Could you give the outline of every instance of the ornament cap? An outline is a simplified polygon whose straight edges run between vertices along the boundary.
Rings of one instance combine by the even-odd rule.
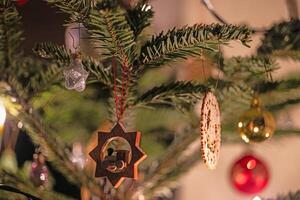
[[[274,118],[273,115],[262,107],[260,99],[256,96],[252,99],[250,108],[240,117],[237,125],[239,133],[242,139],[247,143],[261,142],[271,137],[274,133],[276,127],[276,123]]]
[[[253,96],[255,97],[251,100],[250,107],[253,108],[257,108],[261,107],[261,99],[257,96]]]
[[[71,55],[72,59],[76,60],[80,60],[81,59],[81,55],[80,52],[76,52]]]

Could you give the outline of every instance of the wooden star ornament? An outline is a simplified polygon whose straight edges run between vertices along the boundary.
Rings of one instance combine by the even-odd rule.
[[[118,188],[121,184],[125,178],[132,178],[136,180],[138,179],[138,165],[147,157],[140,147],[141,136],[140,132],[127,132],[121,123],[117,122],[110,132],[106,132],[98,131],[98,144],[89,154],[96,163],[95,177],[106,177],[110,181],[114,188]],[[126,150],[122,149],[120,150],[116,150],[112,148],[108,148],[108,145],[115,140],[125,140],[130,146],[130,150]],[[105,151],[109,151],[106,156]]]

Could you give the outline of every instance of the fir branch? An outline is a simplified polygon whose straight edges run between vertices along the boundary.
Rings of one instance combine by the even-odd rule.
[[[157,187],[158,182],[163,181],[161,180],[165,177],[173,171],[177,161],[177,160],[173,158],[178,158],[186,148],[188,146],[195,141],[195,139],[200,135],[195,133],[198,131],[198,127],[194,127],[190,129],[189,129],[178,137],[168,149],[164,156],[159,159],[156,163],[153,163],[153,166],[149,166],[145,178],[143,182],[143,187],[146,192],[151,190],[152,189]]]
[[[13,62],[8,75],[6,82],[11,86],[18,97],[22,97],[24,100],[28,100],[34,96],[39,94],[44,91],[48,89],[55,84],[60,83],[62,78],[61,73],[61,68],[57,65],[53,63],[51,64],[42,62],[38,60],[34,60],[28,57],[23,58],[19,58]]]
[[[300,50],[300,21],[298,20],[293,20],[286,22],[282,22],[278,24],[276,24],[269,30],[265,33],[264,38],[262,42],[262,44],[258,49],[258,53],[266,54],[270,54],[274,51],[280,50],[285,51],[291,51]]]
[[[253,98],[254,93],[252,88],[249,84],[242,81],[233,81],[221,80],[217,80],[218,82],[218,86],[215,91],[215,95],[216,95],[219,103],[222,115],[222,124],[226,124],[231,123],[236,120],[236,113],[240,111],[242,112],[245,108],[248,108],[250,100]],[[214,80],[214,82],[210,81],[210,84],[215,85],[216,85]]]
[[[61,82],[62,78],[61,71],[62,73],[61,67],[54,63],[45,63],[41,61],[37,60],[34,60],[28,57],[26,57],[17,61],[16,60],[15,66],[19,69],[17,73],[16,79],[23,85],[23,90],[26,91],[26,94],[31,97],[47,90],[52,86]]]
[[[0,178],[1,182],[9,185],[18,186],[18,189],[27,193],[33,194],[35,196],[30,195],[28,197],[29,199],[36,200],[42,199],[45,200],[51,200],[55,199],[60,200],[70,200],[73,198],[70,198],[62,194],[52,191],[48,189],[39,190],[38,191],[36,187],[29,183],[28,184],[29,180],[25,179],[24,175],[23,175],[18,172],[15,174],[11,172],[4,170],[0,170]],[[36,196],[40,198],[34,198]]]
[[[179,81],[177,82],[172,82],[168,84],[164,84],[160,86],[156,87],[153,88],[146,92],[136,99],[135,103],[133,104],[137,105],[141,105],[150,106],[156,104],[173,104],[173,103],[178,105],[179,102],[184,102],[189,104],[193,104],[194,103],[201,98],[203,93],[209,89],[204,85],[191,82],[183,81]]]
[[[164,65],[169,63],[178,61],[180,59],[185,59],[190,56],[197,56],[201,54],[201,50],[207,50],[212,51],[216,50],[215,45],[219,43],[223,43],[232,40],[240,40],[245,46],[250,41],[250,37],[251,31],[244,26],[223,25],[215,24],[210,25],[195,25],[190,27],[186,27],[179,29],[175,29],[171,30],[164,34],[163,32],[157,36],[152,38],[152,40],[147,42],[146,44],[142,46],[140,60],[144,68]]]
[[[153,17],[154,13],[151,6],[150,5],[143,2],[141,2],[133,9],[128,11],[127,20],[130,25],[133,31],[136,38],[144,29],[150,25],[152,17]]]
[[[298,87],[299,88],[287,89],[283,91],[273,91],[270,93],[262,94],[260,95],[262,100],[267,108],[274,111],[280,110],[284,108],[289,105],[293,105],[298,103],[300,101],[300,97],[299,92],[300,92],[300,88]]]
[[[295,61],[299,61],[300,59],[300,50],[276,50],[274,51],[273,51],[271,55],[275,57],[277,57],[283,59],[291,59]]]
[[[88,16],[90,12],[93,8],[95,3],[94,4],[94,0],[44,0],[46,1],[51,5],[53,5],[60,9],[63,13],[69,14],[72,22],[79,21],[77,20],[81,21]]]
[[[33,52],[42,58],[53,59],[62,63],[69,63],[70,61],[70,52],[63,46],[51,43],[47,43],[45,42],[43,43],[37,43],[33,49]]]
[[[159,194],[159,190],[163,187],[169,187],[173,185],[171,184],[177,182],[177,179],[180,177],[198,163],[201,158],[201,157],[198,150],[196,152],[190,155],[185,157],[185,159],[181,159],[181,161],[176,162],[176,163],[172,170],[162,176],[157,180],[156,184],[151,185],[151,187],[146,187],[145,193],[149,198],[150,199],[158,194]]]
[[[135,38],[130,26],[129,25],[126,20],[126,11],[120,8],[116,8],[111,11],[95,11],[95,9],[85,21],[84,19],[84,24],[90,34],[91,38],[96,44],[96,48],[100,48],[103,53],[104,59],[109,58],[116,57],[121,64],[128,67],[133,67],[133,62],[137,57],[137,49],[136,44],[134,40]]]
[[[3,72],[10,64],[14,58],[18,56],[19,55],[21,51],[19,50],[20,44],[20,43],[23,39],[22,34],[23,36],[23,32],[21,29],[21,17],[20,17],[18,12],[12,2],[8,0],[2,0],[0,4],[0,72]]]
[[[113,80],[110,67],[105,68],[101,63],[92,58],[84,58],[82,61],[82,63],[86,70],[90,72],[91,76],[88,77],[88,82],[95,82],[95,81],[99,82],[108,87],[111,88],[113,87]]]
[[[300,102],[300,97],[292,99],[287,99],[281,102],[277,102],[277,104],[269,105],[265,106],[268,107],[266,108],[272,111],[276,111],[281,110],[287,106],[299,104]]]
[[[289,89],[294,89],[299,87],[300,83],[299,74],[287,80],[285,80],[270,82],[269,81],[267,82],[261,83],[258,92],[261,94],[272,92],[272,91],[283,92]]]
[[[40,200],[40,199],[32,195],[22,191],[18,189],[8,185],[0,184],[0,190],[8,191],[13,193],[20,194],[21,194],[30,199],[35,200]]]
[[[299,190],[295,192],[289,192],[288,194],[284,195],[277,195],[279,196],[275,199],[273,200],[300,200],[300,190]],[[268,200],[268,198],[263,198],[263,200]]]
[[[71,52],[70,52],[63,46],[55,44],[49,43],[37,43],[34,48],[34,52],[38,55],[44,58],[52,59],[60,65],[65,66],[67,66],[70,62],[71,56]],[[87,71],[88,70],[91,74],[88,79],[88,82],[93,82],[97,81],[109,87],[113,86],[112,85],[112,79],[111,75],[110,68],[105,68],[101,63],[90,57],[83,56],[82,63]]]
[[[252,97],[253,95],[253,89],[246,83],[238,81],[236,82],[227,81],[223,81],[219,80],[218,83],[218,88],[216,91],[216,95],[221,104],[223,104],[227,102],[232,102],[235,104],[238,102],[244,104],[242,103],[246,103],[247,104]]]
[[[275,71],[278,67],[277,64],[274,59],[273,59],[269,57],[258,56],[252,57],[235,57],[224,61],[222,68],[222,70],[227,79],[231,79],[229,80],[233,82],[236,81],[242,81],[249,84],[249,85],[257,83],[258,78],[259,79],[267,79],[271,76],[271,72]]]
[[[113,9],[119,6],[119,0],[101,0],[101,1],[96,3],[96,6],[97,10]]]
[[[102,198],[106,198],[104,193],[96,182],[95,179],[85,172],[83,171],[79,174],[79,169],[69,160],[70,154],[65,144],[58,140],[53,134],[46,130],[46,129],[42,122],[39,119],[41,118],[33,114],[25,112],[20,112],[19,117],[18,115],[20,121],[24,122],[25,128],[28,132],[29,135],[34,143],[40,146],[47,156],[48,160],[61,172],[63,173],[68,180],[80,187],[83,185],[89,188],[92,193],[97,195]]]
[[[136,38],[146,27],[150,26],[149,25],[154,13],[151,6],[145,1],[139,1],[139,3],[132,9],[128,9],[126,14],[126,18]],[[117,8],[120,4],[120,0],[103,0],[95,5],[98,10],[104,10],[108,9],[112,10]]]

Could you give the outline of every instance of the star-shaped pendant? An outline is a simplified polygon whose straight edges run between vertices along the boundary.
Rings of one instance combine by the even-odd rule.
[[[79,92],[81,92],[85,90],[86,85],[86,81],[88,77],[89,73],[89,72],[85,70],[80,59],[76,58],[77,59],[73,59],[70,64],[69,67],[65,68],[63,72],[65,79],[65,87],[70,90],[75,90]]]
[[[111,183],[117,189],[125,178],[129,178],[138,179],[138,165],[147,157],[145,153],[141,150],[140,146],[140,142],[141,136],[140,132],[126,132],[125,128],[118,121],[110,132],[98,132],[98,144],[89,154],[96,163],[95,177],[107,177]],[[126,140],[130,146],[130,151],[124,150],[115,151],[116,155],[112,155],[114,150],[110,148],[110,155],[105,155],[104,151],[108,150],[108,145],[113,141],[119,139]]]

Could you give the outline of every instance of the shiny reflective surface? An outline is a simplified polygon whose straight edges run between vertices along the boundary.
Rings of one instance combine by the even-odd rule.
[[[64,72],[65,82],[65,87],[70,90],[74,90],[73,89],[79,92],[85,91],[84,90],[86,86],[86,80],[88,76],[89,73],[84,69],[82,64],[80,60],[79,59],[75,59],[73,60],[72,60],[69,66],[70,67],[65,68],[63,74]]]
[[[238,123],[238,130],[242,139],[247,143],[256,142],[261,142],[271,137],[273,134],[275,130],[276,124],[275,126],[275,121],[271,113],[261,107],[259,101],[256,100],[258,99],[254,99],[252,103],[251,108],[244,113],[239,119]]]
[[[269,181],[270,176],[269,171],[265,163],[264,163],[253,155],[245,155],[234,163],[231,170],[231,181],[235,188],[239,191],[248,194],[255,194],[261,192],[267,185]]]

